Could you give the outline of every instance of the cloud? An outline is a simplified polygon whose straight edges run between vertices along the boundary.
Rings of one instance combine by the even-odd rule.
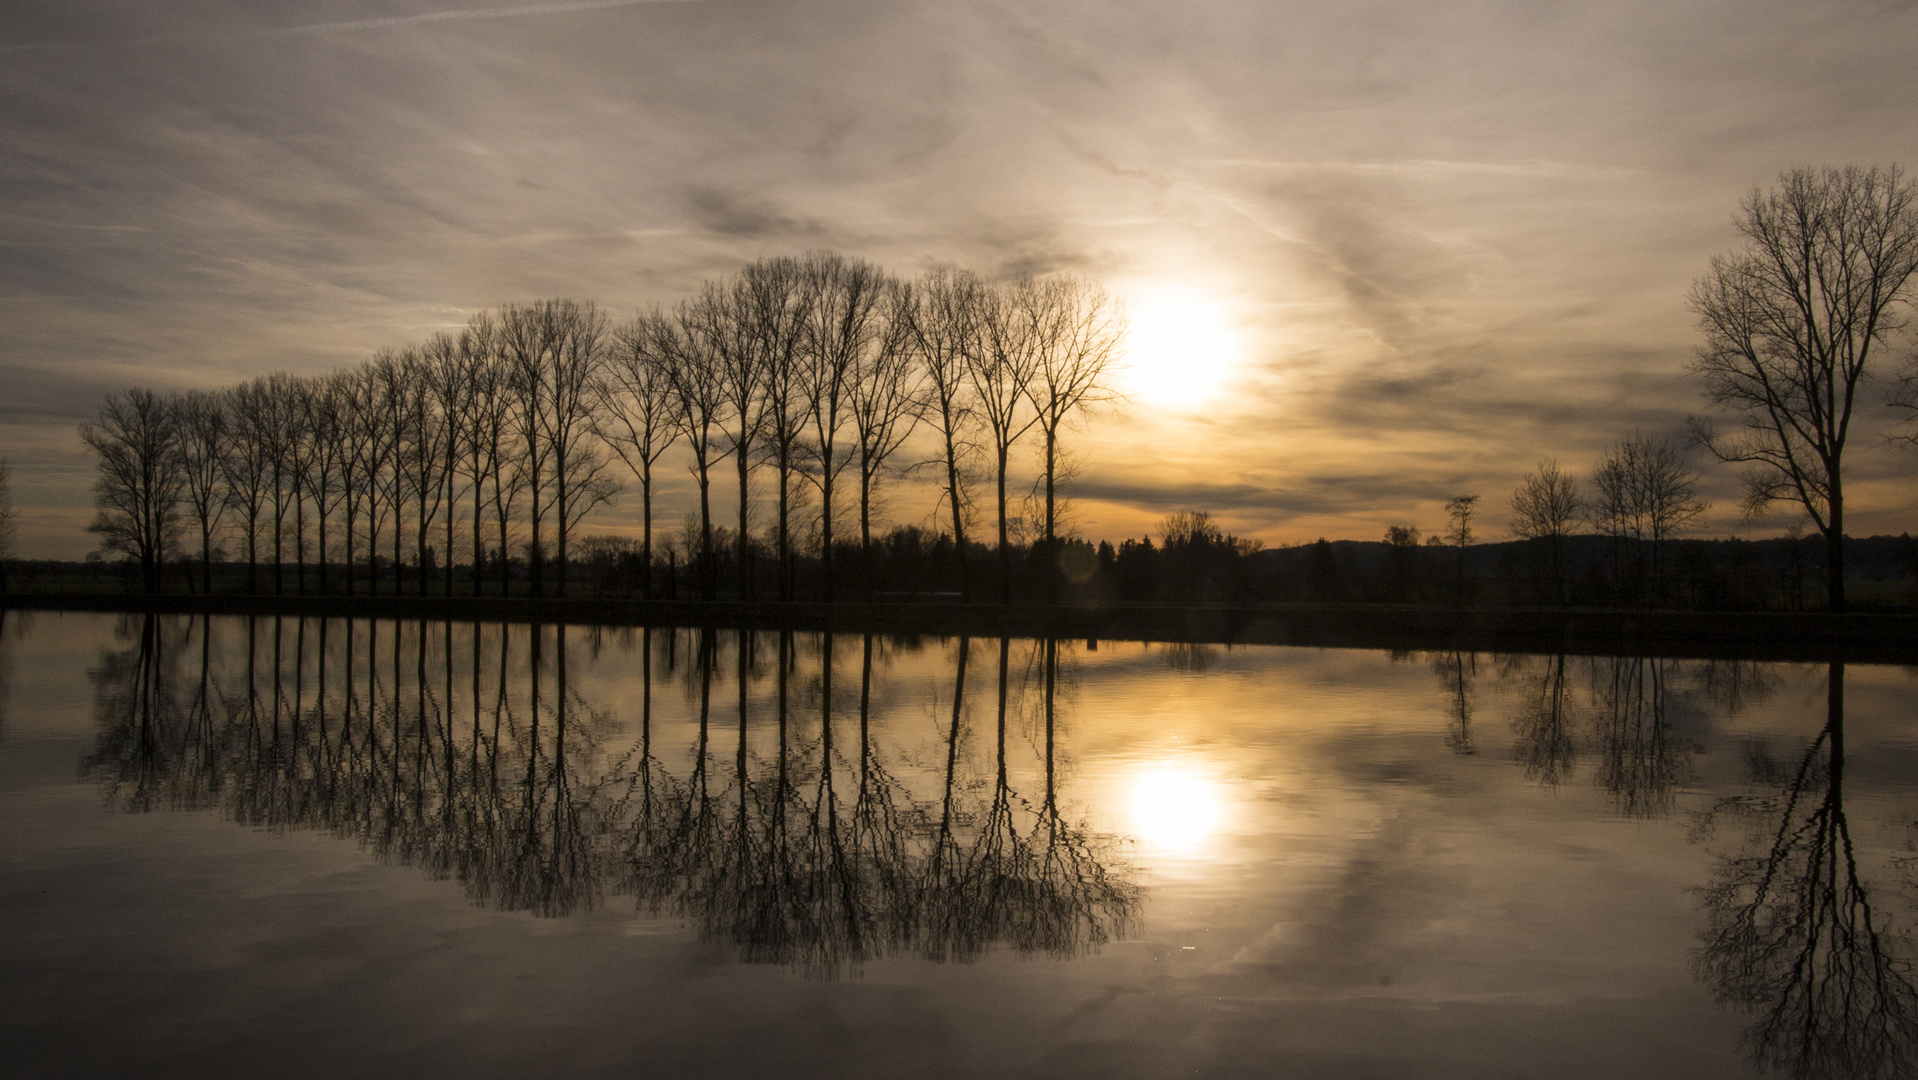
[[[179,33],[103,42],[36,42],[0,47],[0,53],[32,52],[83,48],[142,46],[197,41],[243,40],[354,32],[414,26],[456,20],[510,18],[558,14],[659,3],[692,3],[701,0],[572,0],[564,3],[525,5],[513,7],[450,10],[409,15],[262,29],[245,33]]]
[[[816,242],[832,235],[834,228],[813,218],[789,214],[774,202],[742,195],[736,192],[705,186],[695,186],[686,193],[697,223],[706,229],[726,237],[750,240],[775,239],[788,242]]]
[[[29,7],[9,23],[1,76],[0,379],[13,389],[3,420],[23,432],[89,415],[104,389],[214,387],[268,370],[323,371],[506,301],[568,294],[620,311],[673,300],[757,257],[835,246],[909,273],[949,261],[995,276],[1069,270],[1097,275],[1130,296],[1177,288],[1217,296],[1241,321],[1247,376],[1208,417],[1175,421],[1142,399],[1131,422],[1102,416],[1084,436],[1100,448],[1084,484],[1104,522],[1131,529],[1173,509],[1212,508],[1247,527],[1374,534],[1378,518],[1412,518],[1454,490],[1502,491],[1547,453],[1581,469],[1624,430],[1660,430],[1705,405],[1683,373],[1695,336],[1683,293],[1710,255],[1737,242],[1727,220],[1740,195],[1797,160],[1886,160],[1917,131],[1897,80],[1918,12],[1878,10],[1870,19],[1824,20],[1780,2],[1563,7],[1544,12],[1517,0],[1440,13],[1406,0],[1271,6],[1231,0],[1194,7],[1060,0],[1015,5],[829,0],[784,4],[552,3],[395,13],[395,5],[343,0],[327,23],[291,0],[196,0],[191,8],[79,0]],[[1893,483],[1890,450],[1860,448],[1860,530],[1908,528],[1918,495]],[[127,41],[86,42],[109,26]]]

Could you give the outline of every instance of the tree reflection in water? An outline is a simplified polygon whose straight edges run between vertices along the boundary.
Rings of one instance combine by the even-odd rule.
[[[1870,1080],[1914,1075],[1918,1070],[1918,994],[1912,981],[1910,957],[1898,951],[1906,942],[1873,906],[1870,892],[1860,876],[1844,805],[1844,664],[1829,666],[1826,723],[1791,770],[1764,769],[1765,755],[1755,755],[1757,779],[1776,781],[1784,771],[1782,789],[1769,794],[1723,800],[1704,821],[1707,832],[1718,818],[1740,820],[1749,827],[1748,853],[1723,859],[1713,882],[1698,892],[1710,921],[1693,959],[1695,971],[1719,1000],[1749,1009],[1757,1018],[1747,1034],[1747,1047],[1756,1064],[1797,1077]]]
[[[1477,674],[1477,654],[1454,651],[1432,654],[1431,665],[1447,695],[1448,727],[1446,745],[1456,754],[1463,756],[1477,755],[1478,749],[1472,730],[1474,715],[1472,691]]]
[[[1568,672],[1568,658],[1562,654],[1538,658],[1537,670],[1526,679],[1523,704],[1513,723],[1515,737],[1513,756],[1524,768],[1526,776],[1544,786],[1556,788],[1572,774],[1578,755],[1575,694]]]
[[[1582,750],[1589,748],[1597,758],[1596,782],[1606,789],[1616,810],[1625,817],[1650,820],[1671,816],[1677,794],[1692,775],[1692,757],[1703,748],[1684,733],[1697,716],[1693,691],[1676,689],[1680,665],[1668,659],[1632,657],[1573,658],[1562,655],[1507,659],[1501,667],[1521,685],[1520,704],[1512,720],[1514,758],[1539,785],[1556,789],[1572,776]],[[1698,680],[1706,693],[1730,715],[1745,699],[1725,696],[1728,678],[1747,696],[1755,692],[1747,675],[1741,683],[1732,672],[1707,664]],[[1441,683],[1454,701],[1454,718],[1470,706],[1448,664],[1439,664]],[[1573,665],[1582,664],[1590,701],[1580,704]]]
[[[218,808],[233,821],[273,829],[323,829],[358,842],[380,857],[461,882],[475,903],[557,917],[629,895],[642,911],[679,917],[750,962],[786,965],[825,979],[901,951],[939,960],[971,960],[995,946],[1061,957],[1076,956],[1130,932],[1142,895],[1115,859],[1116,839],[1091,832],[1064,812],[1056,784],[1061,650],[1057,642],[1031,643],[1034,661],[1015,681],[1012,641],[999,641],[993,752],[984,777],[969,773],[967,671],[974,642],[959,639],[936,788],[916,793],[893,769],[875,721],[875,668],[884,661],[884,642],[858,638],[857,731],[851,742],[841,636],[743,633],[732,636],[733,737],[715,730],[715,683],[722,679],[721,634],[691,631],[692,664],[681,664],[680,631],[639,631],[638,727],[630,748],[608,752],[618,725],[569,680],[568,628],[257,618],[220,622],[138,616],[122,623],[121,642],[93,671],[100,734],[82,769],[123,810]],[[1007,749],[1008,711],[1017,705],[1044,716],[1043,778],[1031,799],[1016,790]],[[693,742],[681,765],[669,768],[656,735],[655,684],[685,690]]]

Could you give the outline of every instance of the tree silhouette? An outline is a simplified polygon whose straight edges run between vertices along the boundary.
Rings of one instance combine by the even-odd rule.
[[[87,531],[99,535],[106,550],[121,553],[138,562],[146,592],[158,591],[160,571],[181,526],[179,504],[187,484],[176,413],[166,400],[151,392],[137,389],[107,397],[95,422],[81,424],[80,437],[99,460],[99,475],[93,488],[96,514]]]
[[[1634,435],[1612,444],[1592,475],[1595,496],[1587,509],[1600,532],[1613,538],[1614,584],[1622,597],[1662,602],[1668,599],[1665,554],[1670,539],[1706,511],[1708,504],[1696,498],[1698,475],[1685,463],[1683,449],[1670,437]],[[1651,556],[1649,572],[1638,564],[1639,552],[1648,544]],[[1625,571],[1624,552],[1628,543],[1633,557],[1631,573]]]
[[[1539,462],[1535,470],[1527,475],[1511,495],[1513,533],[1545,549],[1553,602],[1567,604],[1570,598],[1565,553],[1566,541],[1585,514],[1576,479],[1560,468],[1556,459],[1548,458]]]
[[[652,597],[653,531],[653,472],[655,464],[681,438],[683,404],[672,386],[673,330],[665,315],[655,310],[616,330],[612,353],[603,369],[597,390],[601,403],[597,433],[611,447],[640,483],[642,515],[642,595]]]
[[[1912,983],[1910,958],[1897,950],[1903,941],[1872,902],[1871,892],[1859,871],[1844,806],[1844,664],[1829,665],[1826,720],[1777,795],[1721,802],[1714,815],[1746,818],[1763,851],[1723,859],[1713,883],[1698,892],[1709,921],[1693,959],[1694,970],[1718,1000],[1749,1010],[1755,1018],[1744,1040],[1755,1064],[1796,1077],[1871,1080],[1909,1076],[1918,1066],[1918,988]]]
[[[1117,399],[1111,379],[1127,330],[1123,307],[1094,283],[1081,277],[1062,277],[1035,283],[1036,367],[1026,388],[1042,438],[1043,540],[1047,600],[1058,603],[1057,490],[1060,473],[1060,438],[1065,427],[1087,409]]]
[[[1918,186],[1896,169],[1851,167],[1789,170],[1770,192],[1751,191],[1741,203],[1737,224],[1747,243],[1737,254],[1713,257],[1709,274],[1694,284],[1688,303],[1706,337],[1692,370],[1702,378],[1714,403],[1742,420],[1738,435],[1720,435],[1708,421],[1696,421],[1694,431],[1719,460],[1747,464],[1747,508],[1754,513],[1781,499],[1800,507],[1826,540],[1828,603],[1832,611],[1845,610],[1843,461],[1858,389],[1872,370],[1876,352],[1904,327],[1918,282]]]
[[[966,510],[969,500],[965,469],[972,454],[976,396],[970,381],[970,357],[979,351],[985,287],[975,274],[939,267],[924,276],[901,303],[912,329],[912,345],[924,378],[920,414],[933,429],[940,446],[941,495],[948,504],[954,542],[955,569],[962,597],[971,599],[967,561]]]

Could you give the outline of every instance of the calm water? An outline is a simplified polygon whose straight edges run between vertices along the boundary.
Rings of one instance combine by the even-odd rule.
[[[7,1075],[1662,1077],[1913,1076],[1918,1030],[1911,932],[1918,919],[1918,698],[1909,669],[1625,659],[836,636],[9,613],[0,631],[0,1060]]]

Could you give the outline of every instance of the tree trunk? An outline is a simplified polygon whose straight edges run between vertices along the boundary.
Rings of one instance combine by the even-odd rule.
[[[1056,441],[1056,427],[1047,427],[1045,431],[1045,482],[1044,561],[1042,568],[1046,581],[1046,597],[1048,602],[1055,605],[1060,603],[1058,554],[1055,549]],[[1048,668],[1048,687],[1050,687],[1051,672]]]
[[[1827,553],[1827,575],[1828,607],[1831,612],[1843,612],[1847,609],[1844,580],[1844,537],[1842,523],[1842,509],[1834,497],[1830,525],[1826,533]]]
[[[1000,582],[1001,603],[1010,603],[1012,592],[1010,554],[1008,542],[1006,484],[1006,471],[1009,454],[1009,445],[1000,444],[997,460],[998,563]]]
[[[962,521],[961,499],[955,449],[949,432],[946,438],[946,460],[948,476],[948,489],[953,522],[956,557],[962,601],[969,601],[971,597],[967,569],[966,541]]]
[[[650,471],[650,465],[646,465],[640,477],[642,492],[642,556],[643,560],[641,582],[643,599],[653,599],[652,573],[653,556],[652,539],[652,505]]]
[[[739,489],[738,505],[737,562],[739,576],[738,599],[752,600],[753,592],[751,549],[749,530],[749,468],[747,448],[742,445],[736,452]]]

